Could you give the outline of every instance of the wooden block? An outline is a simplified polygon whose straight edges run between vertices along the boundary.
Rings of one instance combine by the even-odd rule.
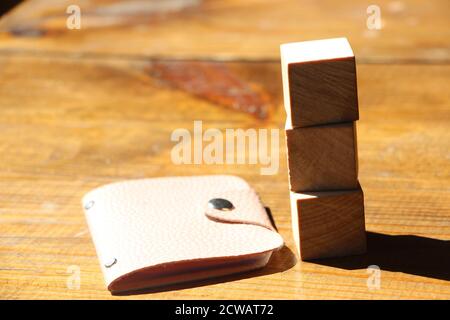
[[[308,193],[290,193],[292,222],[294,237],[297,247],[298,252],[302,260],[317,259],[350,255],[363,254],[366,250],[366,240],[364,210],[364,199],[362,189],[358,186],[357,190]]]
[[[359,119],[355,58],[353,52],[346,38],[331,39],[291,43],[281,45],[282,75],[283,81],[284,103],[287,115],[287,122],[291,128],[354,121]]]
[[[358,164],[357,157],[356,124],[352,122],[338,124],[308,127],[304,128],[286,129],[286,136],[288,157],[289,177],[291,191],[299,192],[308,191],[323,191],[353,189],[358,188]]]

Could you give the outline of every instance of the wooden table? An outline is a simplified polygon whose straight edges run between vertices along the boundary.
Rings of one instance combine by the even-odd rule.
[[[379,1],[383,22],[382,30],[368,30],[366,24],[368,3],[349,1],[268,1],[205,1],[183,0],[164,2],[101,0],[68,1],[30,0],[20,5],[0,21],[0,299],[69,299],[92,298],[109,299],[240,298],[311,299],[450,299],[450,46],[449,4],[447,0]],[[326,260],[314,263],[297,261],[291,234],[284,135],[280,134],[280,166],[278,175],[261,176],[258,165],[175,165],[170,158],[172,131],[177,128],[192,129],[194,120],[203,120],[203,128],[282,128],[284,124],[278,47],[279,43],[347,35],[357,56],[360,111],[358,127],[360,178],[365,194],[369,254],[358,257]],[[80,204],[80,197],[91,188],[110,182],[144,177],[211,174],[235,174],[247,179],[257,190],[271,211],[286,244],[263,270],[165,291],[128,296],[111,296],[104,286],[102,276]],[[69,4],[79,4],[82,14],[81,30],[66,29],[66,9]],[[380,289],[367,287],[369,264],[381,267]],[[198,75],[198,81],[192,85],[184,78],[191,73]],[[79,288],[72,281],[78,270],[81,281]],[[229,93],[230,83],[238,90]]]

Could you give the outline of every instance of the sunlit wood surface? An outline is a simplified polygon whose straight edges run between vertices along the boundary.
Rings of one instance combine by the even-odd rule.
[[[181,0],[141,5],[146,1],[30,1],[21,5],[0,21],[0,299],[111,299],[249,299],[412,299],[450,299],[450,86],[448,1],[378,1],[385,23],[380,31],[369,31],[366,26],[366,3],[319,1],[195,1]],[[357,58],[360,117],[358,128],[359,175],[365,198],[369,253],[363,256],[311,262],[297,262],[291,234],[285,144],[282,130],[280,135],[279,172],[272,176],[261,176],[259,165],[176,165],[172,163],[170,133],[177,128],[193,129],[193,120],[203,120],[203,128],[284,128],[278,45],[283,42],[338,36],[348,36]],[[135,178],[223,173],[239,175],[250,182],[270,209],[286,244],[263,270],[158,292],[143,292],[137,295],[113,296],[105,289],[101,272],[80,204],[81,196],[90,189],[105,183]],[[82,11],[82,30],[66,30],[66,6],[78,2]],[[381,267],[381,288],[370,289],[367,284],[369,264]],[[81,288],[67,286],[73,268],[80,268]],[[184,72],[198,73],[197,83],[191,87],[183,78]],[[231,83],[242,90],[232,95],[220,86]]]

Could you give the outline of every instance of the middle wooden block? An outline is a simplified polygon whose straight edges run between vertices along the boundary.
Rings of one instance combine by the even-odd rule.
[[[293,192],[339,190],[354,189],[358,188],[358,167],[356,133],[356,125],[353,121],[344,123],[291,129],[286,129],[290,188]]]

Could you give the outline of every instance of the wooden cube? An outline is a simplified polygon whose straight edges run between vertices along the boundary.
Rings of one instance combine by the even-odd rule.
[[[290,193],[293,232],[298,252],[302,260],[306,260],[326,258],[360,254],[366,252],[366,240],[364,210],[364,202],[362,189],[359,186],[357,190],[308,193]]]
[[[286,134],[289,174],[289,179],[291,191],[299,192],[308,191],[326,191],[333,190],[354,189],[358,187],[358,164],[357,157],[356,124],[351,122],[337,124],[291,129],[286,129]]]
[[[354,121],[359,119],[355,58],[349,43],[346,38],[331,39],[291,43],[281,45],[282,74],[283,82],[284,100],[287,116],[287,122],[290,128]]]

